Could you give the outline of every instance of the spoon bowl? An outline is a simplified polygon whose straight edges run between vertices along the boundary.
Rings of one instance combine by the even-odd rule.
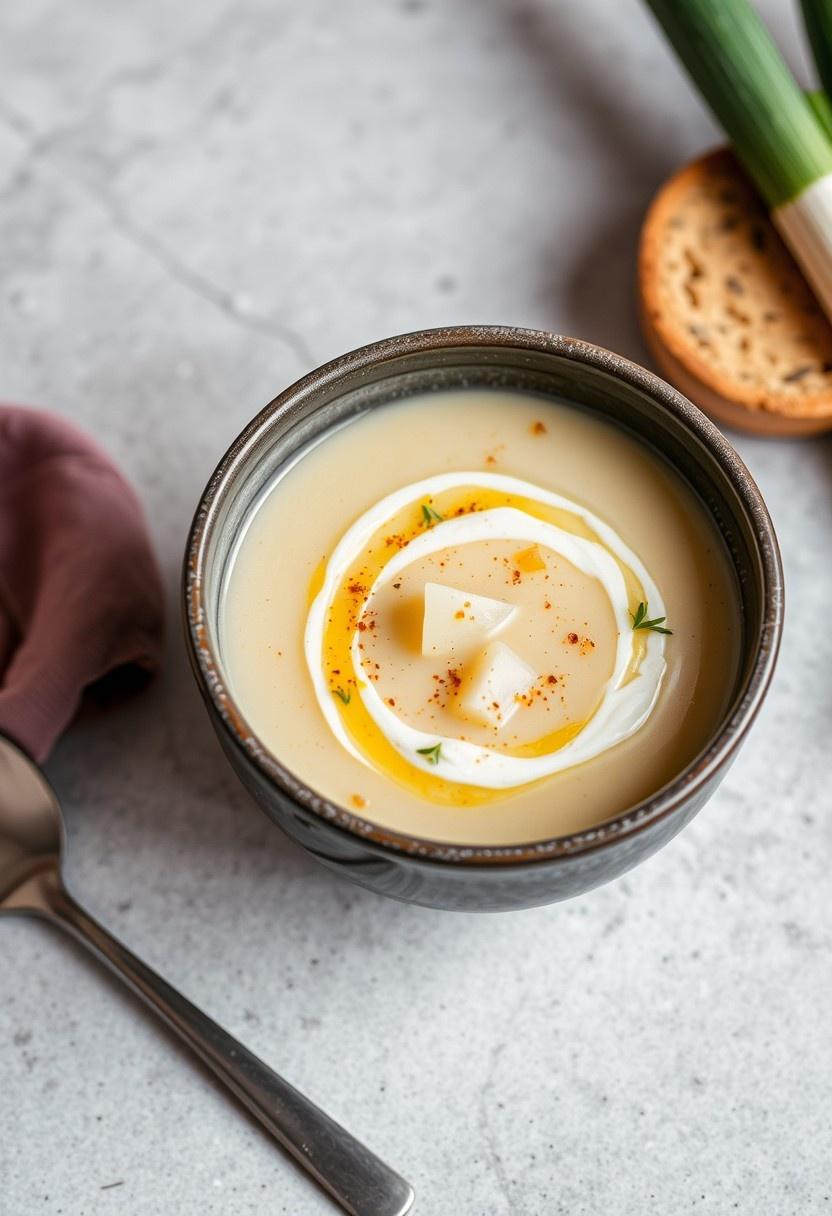
[[[38,897],[39,884],[34,879],[45,872],[59,872],[62,847],[62,819],[58,803],[50,787],[40,772],[19,749],[0,739],[0,911],[14,909],[35,912],[45,911]]]
[[[281,1144],[351,1216],[405,1216],[415,1195],[408,1183],[147,966],[80,907],[62,884],[61,861],[65,836],[60,807],[54,792],[36,765],[10,741],[0,735],[0,913],[26,913],[41,916],[64,928],[119,976],[181,1038]]]

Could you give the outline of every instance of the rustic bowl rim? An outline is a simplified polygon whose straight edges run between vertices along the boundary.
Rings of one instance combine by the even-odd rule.
[[[231,741],[281,794],[337,829],[381,849],[434,863],[495,867],[526,865],[588,853],[634,835],[684,809],[724,766],[729,764],[755,718],[766,695],[776,663],[782,633],[784,604],[782,563],[772,522],[755,480],[728,440],[696,406],[660,377],[623,356],[586,341],[546,331],[494,325],[470,325],[421,330],[370,343],[323,364],[285,389],[254,417],[226,450],[202,494],[187,538],[183,576],[185,634],[192,667],[204,697],[211,702]],[[605,372],[640,390],[676,418],[709,450],[740,500],[752,530],[762,577],[762,620],[757,651],[743,694],[705,749],[676,778],[636,806],[603,823],[569,835],[513,845],[457,845],[392,831],[365,819],[319,795],[258,741],[223,681],[222,670],[206,632],[205,575],[209,539],[224,490],[276,413],[343,377],[415,353],[436,352],[459,347],[488,347],[549,353]]]

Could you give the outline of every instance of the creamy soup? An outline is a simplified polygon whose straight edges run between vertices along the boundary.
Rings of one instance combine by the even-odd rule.
[[[237,543],[224,586],[220,641],[230,689],[253,731],[280,760],[319,793],[374,822],[401,832],[462,844],[515,844],[572,832],[617,815],[666,784],[703,749],[727,707],[737,673],[740,621],[737,590],[724,545],[697,499],[663,461],[621,431],[578,410],[537,396],[473,390],[431,394],[374,409],[320,440],[266,489]]]

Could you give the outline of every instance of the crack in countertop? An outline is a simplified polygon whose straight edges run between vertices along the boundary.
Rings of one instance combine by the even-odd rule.
[[[226,318],[249,331],[277,338],[289,349],[304,370],[313,368],[317,361],[310,347],[300,333],[283,322],[242,305],[233,292],[184,260],[150,230],[142,226],[109,191],[96,187],[83,175],[57,160],[58,139],[75,128],[38,136],[31,121],[23,114],[4,105],[0,109],[0,122],[23,141],[29,161],[19,169],[5,191],[0,192],[0,201],[6,200],[30,183],[31,161],[38,161],[48,167],[58,181],[69,182],[105,214],[114,231],[157,265],[171,281],[210,304]]]

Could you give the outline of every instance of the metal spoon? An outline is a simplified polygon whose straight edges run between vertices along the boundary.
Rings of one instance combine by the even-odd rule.
[[[17,747],[0,735],[0,912],[31,913],[63,927],[117,974],[184,1041],[248,1109],[351,1216],[403,1216],[411,1207],[415,1194],[407,1182],[155,973],[82,909],[64,887],[61,874],[61,856],[64,834],[60,805],[41,771]]]

